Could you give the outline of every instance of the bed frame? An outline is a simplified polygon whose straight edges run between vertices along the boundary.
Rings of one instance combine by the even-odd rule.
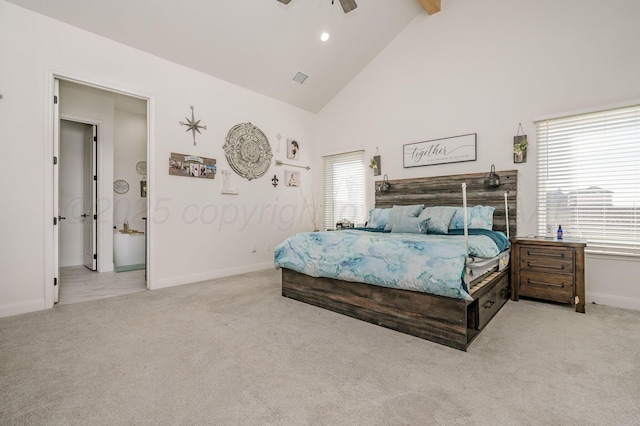
[[[493,272],[472,287],[470,293],[474,301],[468,301],[424,293],[332,279],[311,277],[288,269],[282,269],[282,295],[300,301],[454,348],[466,351],[469,345],[507,301],[509,297],[509,268],[499,272]],[[389,192],[377,192],[380,182],[375,182],[377,208],[412,204],[462,206],[462,183],[466,183],[467,206],[488,205],[495,207],[494,218],[494,230],[507,231],[507,223],[512,234],[516,235],[517,199],[517,170],[498,171],[501,186],[491,187],[484,185],[489,173],[481,173],[406,179],[390,181],[391,187]],[[508,196],[508,213],[505,209],[505,191]]]

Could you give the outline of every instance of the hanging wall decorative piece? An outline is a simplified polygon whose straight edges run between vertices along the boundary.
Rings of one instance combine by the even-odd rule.
[[[200,120],[195,120],[194,113],[194,108],[195,107],[191,106],[191,115],[192,115],[191,119],[185,117],[186,122],[180,121],[179,122],[180,125],[187,126],[186,132],[191,131],[193,135],[193,145],[196,146],[196,141],[195,136],[196,132],[201,135],[200,129],[206,130],[208,126],[204,125],[200,125]]]
[[[514,163],[524,163],[526,162],[528,142],[527,137],[524,133],[521,123],[519,124],[516,136],[514,136],[513,148],[514,158]]]
[[[230,177],[231,171],[229,170],[222,170],[221,173],[222,173],[223,181],[223,187],[221,193],[223,194],[238,195],[239,193],[239,188],[236,187],[232,188],[230,186]]]
[[[214,179],[217,169],[215,159],[208,158],[197,156],[175,153],[171,153],[169,161],[169,175],[203,178],[208,179]]]
[[[280,160],[275,160],[275,165],[278,166],[282,166],[284,165],[294,167],[302,168],[307,170],[311,170],[309,166],[299,165],[288,163],[284,163]]]
[[[114,181],[114,192],[118,194],[124,194],[128,192],[130,187],[128,182],[124,180],[119,179],[119,180]]]
[[[223,147],[228,162],[232,169],[239,175],[249,180],[261,177],[266,173],[269,168],[273,155],[267,138],[261,130],[249,122],[236,125],[229,132]]]
[[[376,147],[376,151],[374,156],[370,159],[370,163],[369,166],[374,172],[374,176],[377,176],[381,175],[381,158],[380,156],[378,147]]]

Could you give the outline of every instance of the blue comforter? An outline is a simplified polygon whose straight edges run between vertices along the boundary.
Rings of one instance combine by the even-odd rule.
[[[315,277],[323,277],[423,292],[467,300],[473,300],[468,293],[463,279],[465,271],[466,248],[464,236],[393,233],[389,234],[374,233],[358,230],[342,230],[344,231],[303,233],[295,234],[275,248],[275,268],[286,268]],[[486,258],[496,256],[501,251],[492,238],[486,235],[469,235],[470,256]]]

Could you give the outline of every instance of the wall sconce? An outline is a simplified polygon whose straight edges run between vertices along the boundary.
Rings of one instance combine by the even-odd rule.
[[[495,172],[495,167],[492,163],[491,168],[491,170],[489,176],[485,180],[485,186],[492,187],[496,187],[500,185],[499,174],[498,176]]]
[[[383,176],[383,180],[380,184],[378,189],[379,191],[380,192],[389,192],[391,186],[389,182],[388,181],[388,177],[386,174]]]

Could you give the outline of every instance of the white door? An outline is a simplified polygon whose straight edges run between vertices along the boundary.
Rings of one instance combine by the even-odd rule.
[[[84,182],[83,189],[83,235],[84,245],[83,252],[84,266],[91,270],[95,271],[97,263],[97,246],[96,242],[97,234],[97,214],[96,205],[97,183],[96,161],[97,141],[97,126],[93,125],[87,129],[84,135],[84,171],[83,178]]]
[[[60,216],[59,205],[59,168],[58,164],[60,148],[60,129],[59,106],[59,80],[55,79],[54,84],[53,129],[53,160],[54,164],[53,171],[53,211],[54,215],[53,220],[54,225],[53,229],[53,247],[54,253],[53,257],[54,267],[54,284],[53,299],[54,303],[58,303],[59,289],[59,225]]]

